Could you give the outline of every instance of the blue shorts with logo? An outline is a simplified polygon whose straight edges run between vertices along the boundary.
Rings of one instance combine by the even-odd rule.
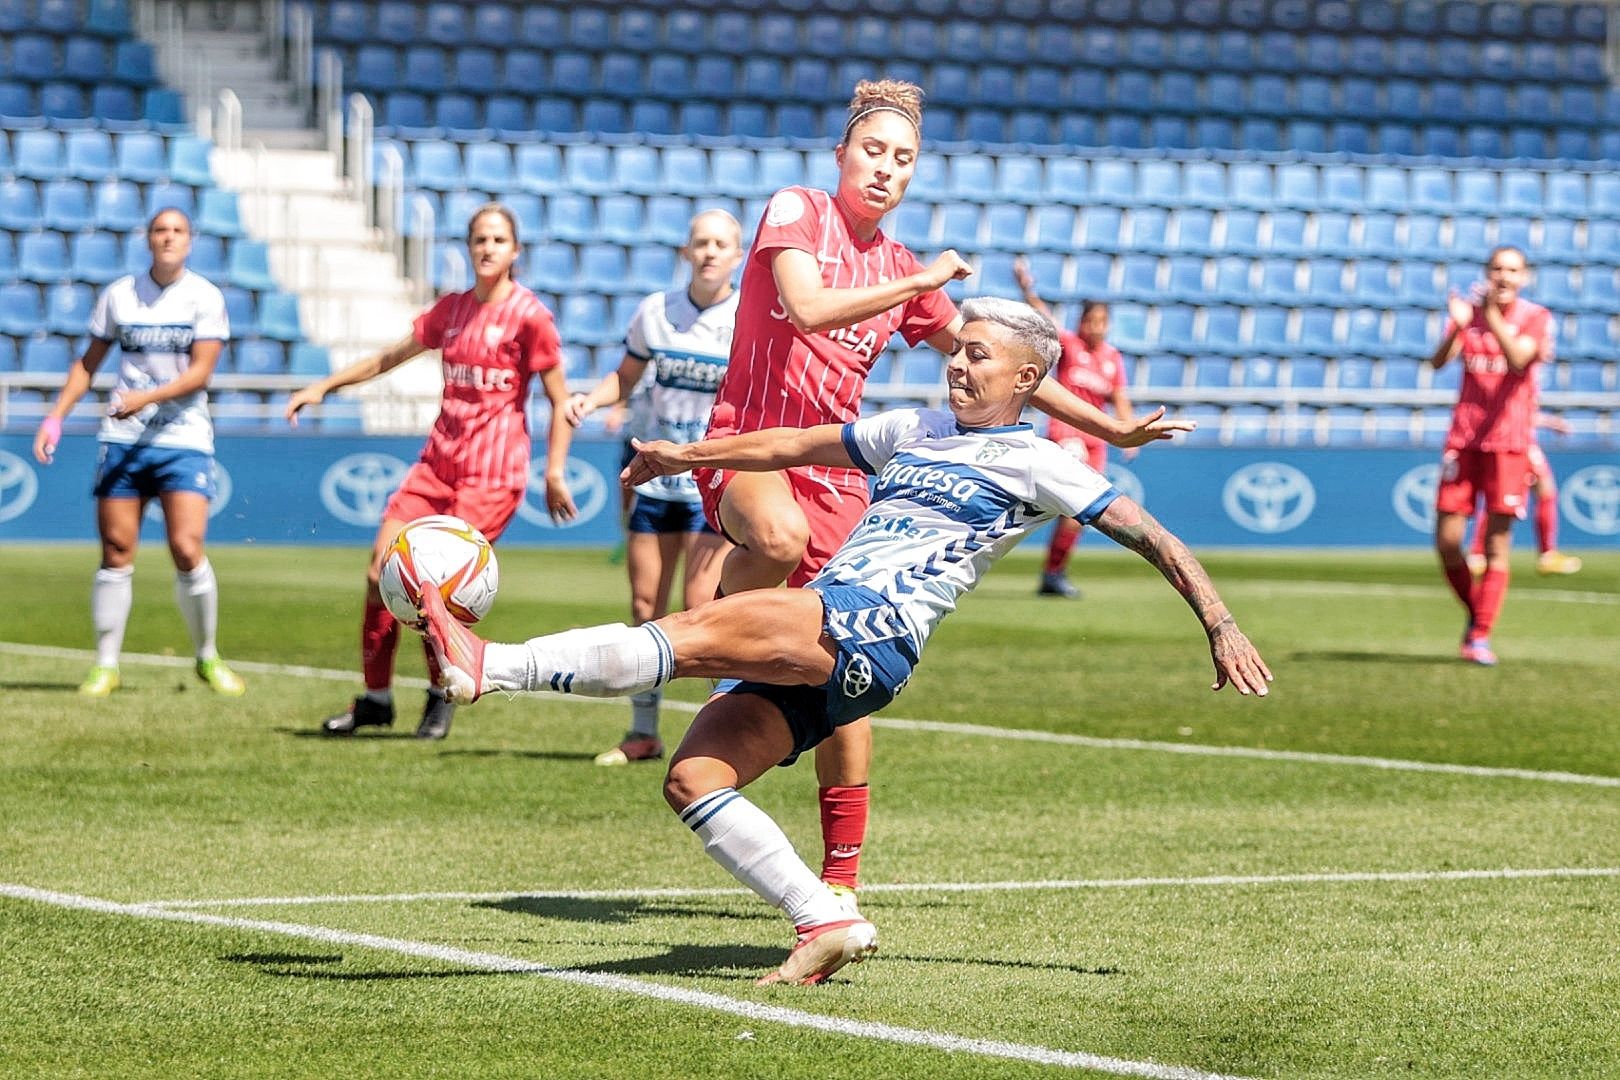
[[[781,710],[792,732],[794,751],[781,765],[791,765],[799,755],[828,738],[838,727],[883,709],[898,695],[908,681],[918,660],[898,609],[882,595],[864,586],[817,580],[804,586],[821,594],[823,602],[823,632],[838,645],[832,678],[820,686],[799,685],[787,686],[740,680],[725,680],[718,684],[715,692],[754,694],[772,702]]]
[[[138,444],[101,443],[93,494],[95,498],[153,498],[168,492],[190,492],[212,499],[215,494],[213,455],[198,450],[160,447]]]
[[[650,534],[662,534],[712,532],[705,520],[701,503],[659,499],[637,494],[626,526],[629,533]]]

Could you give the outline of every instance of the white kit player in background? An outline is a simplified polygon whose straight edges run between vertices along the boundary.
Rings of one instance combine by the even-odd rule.
[[[576,427],[595,410],[645,395],[636,435],[639,440],[685,443],[703,438],[719,381],[727,368],[739,298],[731,279],[743,256],[740,224],[725,210],[707,210],[693,217],[681,256],[692,267],[688,286],[650,295],[639,305],[627,329],[623,362],[588,393],[574,396],[568,404],[567,420]],[[683,606],[689,608],[714,596],[723,561],[732,546],[705,522],[697,484],[690,474],[656,476],[636,486],[628,520],[627,559],[634,626],[667,615],[676,568],[684,557]],[[633,697],[631,727],[619,744],[596,757],[597,765],[614,765],[662,758],[665,750],[658,731],[661,691],[655,687]]]
[[[1030,531],[1059,515],[1076,517],[1154,564],[1189,603],[1207,634],[1219,689],[1230,682],[1243,694],[1265,695],[1271,674],[1186,546],[1089,466],[1035,435],[1019,415],[1061,351],[1054,327],[1025,304],[982,298],[963,305],[962,346],[947,365],[950,411],[898,410],[840,425],[770,429],[683,445],[660,442],[641,446],[624,479],[631,483],[700,466],[758,472],[808,464],[860,469],[877,479],[873,502],[849,539],[803,589],[745,591],[634,629],[620,625],[579,629],[512,644],[486,643],[452,618],[432,592],[425,595],[423,627],[452,697],[468,701],[486,692],[554,690],[599,697],[638,693],[681,677],[728,678],[697,716],[672,761],[665,783],[666,800],[721,866],[792,919],[798,939],[786,962],[762,982],[814,983],[876,950],[876,932],[798,857],[782,830],[737,790],[827,738],[838,727],[885,707],[908,683],[930,633],[992,564]]]
[[[223,296],[210,281],[184,267],[191,245],[190,220],[178,209],[156,213],[146,228],[152,263],[150,271],[117,279],[100,294],[89,321],[90,344],[70,367],[62,391],[39,429],[34,446],[36,458],[48,464],[62,435],[62,422],[90,387],[91,380],[114,344],[121,350],[118,381],[99,431],[100,453],[94,490],[102,556],[91,592],[97,659],[79,692],[90,697],[106,697],[120,685],[119,656],[132,602],[132,579],[142,513],[150,499],[160,500],[176,574],[174,595],[194,642],[197,676],[219,693],[234,696],[244,693],[243,681],[217,656],[217,583],[204,549],[210,499],[214,496],[213,435],[205,390],[230,331]]]

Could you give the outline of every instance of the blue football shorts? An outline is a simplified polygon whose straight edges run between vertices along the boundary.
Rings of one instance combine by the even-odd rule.
[[[129,498],[150,499],[168,492],[190,492],[212,499],[216,493],[213,455],[194,449],[161,448],[138,444],[101,443],[93,492],[94,498]]]
[[[866,586],[814,581],[804,587],[820,593],[823,601],[823,632],[838,645],[832,678],[820,686],[788,686],[741,680],[725,680],[716,685],[716,693],[756,694],[780,708],[792,732],[794,751],[781,765],[791,765],[799,755],[828,738],[838,727],[883,709],[903,690],[918,660],[898,610],[884,597]]]
[[[701,503],[659,499],[637,494],[626,526],[629,533],[650,534],[663,534],[713,532],[704,519]]]

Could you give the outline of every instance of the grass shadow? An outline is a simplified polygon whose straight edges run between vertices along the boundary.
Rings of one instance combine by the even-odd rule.
[[[507,758],[575,763],[592,761],[595,755],[585,752],[537,751],[523,750],[485,749],[469,749],[467,750],[446,750],[441,753],[441,757],[463,757],[483,759],[500,758]]]
[[[745,910],[728,910],[710,906],[656,899],[626,898],[585,898],[534,896],[475,902],[472,907],[574,922],[605,924],[624,924],[640,918],[696,918],[744,921],[780,918],[773,910],[749,907]]]
[[[1293,661],[1315,661],[1357,663],[1373,662],[1412,665],[1457,667],[1461,664],[1455,655],[1448,653],[1424,654],[1345,650],[1324,650],[1320,651],[1301,651],[1288,654],[1287,659]]]
[[[0,690],[59,692],[63,693],[76,692],[79,684],[74,682],[16,681],[0,680]]]
[[[290,737],[304,739],[314,739],[335,744],[363,742],[379,740],[399,740],[418,741],[413,732],[385,730],[361,735],[335,736],[325,734],[321,729],[299,728],[279,726],[272,729],[274,733]]]

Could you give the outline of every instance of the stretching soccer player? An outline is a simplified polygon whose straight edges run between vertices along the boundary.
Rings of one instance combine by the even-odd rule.
[[[1437,370],[1461,353],[1464,365],[1461,388],[1445,447],[1438,492],[1435,544],[1447,580],[1469,614],[1459,652],[1463,660],[1487,666],[1498,662],[1488,639],[1507,592],[1513,522],[1525,514],[1530,470],[1528,458],[1537,398],[1534,364],[1551,362],[1554,354],[1554,325],[1548,310],[1519,296],[1528,275],[1528,261],[1519,249],[1507,245],[1493,250],[1486,264],[1486,280],[1475,303],[1457,294],[1450,297],[1445,331],[1430,361]],[[1480,500],[1487,511],[1484,572],[1476,584],[1462,547],[1468,522]]]
[[[1272,674],[1220,599],[1203,568],[1180,541],[1084,463],[1051,447],[1018,418],[1061,350],[1053,326],[1026,305],[1002,299],[974,299],[963,306],[962,346],[947,364],[950,411],[896,410],[841,425],[770,429],[683,445],[660,441],[643,445],[622,478],[631,484],[697,467],[768,472],[806,464],[859,469],[876,478],[875,499],[849,538],[804,589],[746,591],[632,629],[621,624],[574,630],[507,645],[487,643],[450,617],[434,590],[424,593],[423,628],[451,698],[467,702],[491,691],[553,691],[598,696],[631,695],[685,677],[726,677],[696,719],[671,762],[665,783],[665,798],[717,862],[792,920],[798,939],[784,964],[760,982],[816,983],[876,950],[876,928],[851,910],[797,855],[782,830],[737,790],[823,741],[838,727],[885,707],[907,684],[930,634],[995,561],[1031,530],[1059,515],[1076,517],[1152,562],[1187,600],[1208,636],[1218,690],[1230,682],[1243,694],[1265,695]]]

